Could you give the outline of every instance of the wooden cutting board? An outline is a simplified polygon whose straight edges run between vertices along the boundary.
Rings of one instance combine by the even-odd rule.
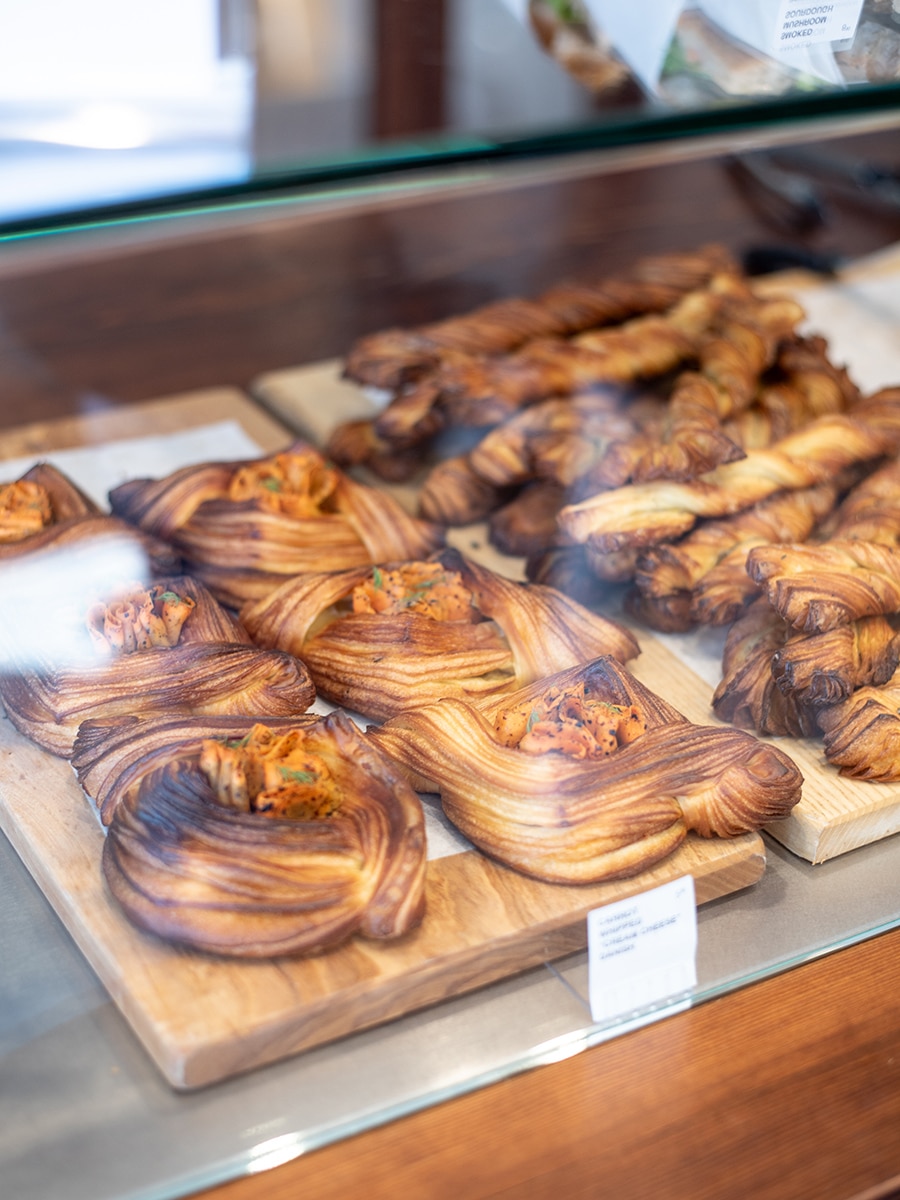
[[[465,992],[585,947],[587,912],[690,873],[694,878],[698,905],[754,884],[765,870],[764,844],[758,834],[709,841],[692,836],[661,865],[629,880],[587,887],[556,886],[534,882],[470,849],[431,860],[426,875],[427,914],[420,928],[389,946],[357,939],[316,958],[237,962],[177,949],[131,927],[108,895],[99,867],[104,833],[66,761],[49,756],[16,733],[5,718],[0,721],[0,825],[165,1078],[179,1090],[206,1085]],[[268,452],[287,444],[286,430],[239,393],[224,389],[176,397],[95,417],[82,428],[87,439],[133,437],[233,418]],[[78,445],[79,421],[16,430],[4,436],[5,457],[54,449],[57,436],[68,446]],[[660,647],[659,668],[678,671]]]
[[[871,783],[843,778],[825,759],[821,743],[813,739],[778,739],[776,744],[794,758],[806,780],[802,798],[788,819],[767,826],[766,831],[793,853],[817,864],[900,831],[900,784]],[[322,444],[338,422],[372,415],[377,403],[363,390],[341,379],[338,363],[324,363],[266,374],[254,383],[253,392],[266,407],[300,435]],[[651,633],[632,624],[643,651],[629,669],[696,723],[719,724],[711,709],[713,690],[698,667],[693,670],[689,651],[667,656]],[[450,538],[460,549],[493,568],[521,578],[522,562],[500,555],[489,546],[482,526],[452,531]],[[413,508],[415,484],[391,491]],[[668,662],[668,672],[661,670],[662,660]],[[669,645],[679,639],[670,636]]]

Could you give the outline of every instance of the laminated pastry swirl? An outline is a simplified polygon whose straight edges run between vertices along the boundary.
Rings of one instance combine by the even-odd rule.
[[[450,695],[480,704],[558,670],[607,653],[625,662],[639,652],[636,640],[621,624],[592,612],[552,588],[513,582],[449,549],[422,561],[386,564],[327,575],[303,576],[285,584],[266,600],[243,607],[240,618],[258,645],[285,650],[305,662],[321,697],[372,718],[383,719],[412,706]]]
[[[242,714],[260,716],[287,716],[305,711],[315,699],[315,689],[306,667],[286,653],[262,650],[252,644],[246,631],[199,582],[183,575],[161,579],[145,588],[138,583],[107,603],[93,604],[71,631],[70,658],[15,662],[0,674],[0,695],[13,727],[53,755],[70,756],[80,724],[88,718],[149,713]]]
[[[737,730],[693,725],[610,658],[603,658],[555,675],[480,710],[464,700],[447,699],[408,711],[366,732],[375,745],[402,767],[418,790],[439,792],[446,816],[484,853],[528,875],[551,882],[575,884],[627,877],[646,869],[673,851],[692,829],[703,836],[733,836],[786,816],[801,797],[802,776],[788,755]],[[526,735],[539,731],[538,746],[528,748],[508,732],[527,709]],[[601,737],[584,738],[585,724],[593,724]],[[589,722],[585,714],[600,709],[604,717]]]
[[[205,584],[220,601],[237,609],[247,600],[263,597],[289,577],[309,571],[335,571],[392,558],[422,555],[434,551],[444,540],[439,527],[409,515],[391,496],[352,480],[309,445],[298,441],[280,454],[249,461],[198,464],[181,469],[160,480],[131,480],[110,492],[111,510],[126,520],[170,542],[183,556],[186,570]]]
[[[253,958],[322,952],[356,934],[371,939],[397,938],[418,924],[424,912],[425,832],[421,802],[401,774],[365,738],[344,713],[310,721],[228,724],[230,738],[220,738],[224,722],[152,723],[126,734],[139,738],[142,766],[113,806],[103,852],[103,870],[113,896],[133,923],[163,938],[196,950],[229,956]],[[91,749],[95,770],[102,771],[104,727],[94,725]],[[121,757],[122,745],[113,725],[111,754]]]

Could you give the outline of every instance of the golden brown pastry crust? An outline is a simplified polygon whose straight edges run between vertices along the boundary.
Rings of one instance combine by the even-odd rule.
[[[222,602],[237,608],[246,600],[266,595],[286,578],[309,570],[336,570],[386,559],[428,554],[443,542],[443,530],[409,515],[390,495],[353,481],[305,443],[296,442],[283,453],[254,460],[201,464],[181,469],[160,480],[131,480],[110,492],[112,509],[134,524],[170,541],[184,555],[185,569],[204,583]],[[231,499],[235,479],[249,470],[264,471],[283,459],[299,462],[296,474],[313,476],[309,491],[312,501],[305,516],[276,510],[259,498]]]
[[[475,600],[475,619],[463,622],[434,620],[409,610],[380,614],[347,612],[345,603],[356,586],[374,577],[370,567],[331,575],[304,576],[286,584],[266,600],[245,606],[240,617],[259,646],[277,647],[297,656],[307,664],[320,696],[375,719],[387,718],[408,706],[455,694],[477,703],[492,696],[507,693],[566,664],[581,662],[603,653],[627,660],[639,652],[635,638],[618,623],[593,613],[554,589],[511,581],[448,549],[426,561],[457,577]],[[380,573],[419,565],[394,563],[375,568]]]
[[[864,686],[855,691],[843,701],[821,710],[820,721],[824,734],[825,755],[828,761],[839,768],[842,775],[871,781],[892,782],[900,780],[900,682],[896,674],[882,686]]]
[[[190,598],[194,607],[174,647],[143,649],[113,657],[99,656],[92,650],[86,623],[81,630],[82,646],[76,645],[77,632],[73,625],[70,661],[16,662],[0,676],[0,696],[13,726],[48,752],[65,758],[71,755],[80,723],[89,718],[155,713],[235,714],[264,716],[286,716],[305,711],[315,699],[315,689],[306,667],[288,654],[261,650],[252,644],[246,631],[197,581],[182,576],[156,581],[162,588]]]
[[[803,707],[831,705],[846,699],[858,687],[885,684],[893,675],[900,660],[900,634],[895,623],[881,615],[863,618],[822,633],[792,636],[773,656],[771,669],[774,679],[783,693],[793,695]]]
[[[660,627],[653,614],[682,613],[682,622],[678,627],[686,630],[696,623],[722,625],[731,623],[759,593],[759,588],[746,571],[747,555],[754,546],[805,540],[833,509],[838,495],[837,483],[824,483],[813,487],[779,494],[731,517],[703,522],[678,542],[660,544],[638,555],[635,571],[635,584],[641,596],[634,606],[654,629]],[[670,619],[661,626],[671,632],[674,627]]]
[[[552,677],[481,710],[461,700],[448,699],[403,713],[366,735],[407,772],[415,786],[439,791],[447,817],[483,852],[527,874],[553,882],[582,883],[625,877],[644,870],[671,852],[692,828],[703,836],[731,836],[787,815],[800,798],[802,776],[789,757],[739,731],[693,725],[635,680],[619,663],[604,658]],[[573,759],[555,751],[537,757],[503,744],[494,723],[506,707],[531,702],[539,705],[546,691],[582,686],[588,697],[640,710],[648,729],[641,736],[598,759]]]
[[[816,711],[801,703],[796,695],[782,691],[772,672],[773,659],[793,636],[790,626],[773,610],[764,597],[759,597],[729,629],[723,655],[722,677],[713,695],[713,709],[720,719],[743,729],[753,730],[762,735],[812,736],[818,733]]]
[[[820,545],[757,546],[748,554],[747,569],[751,577],[764,591],[772,607],[792,626],[805,632],[822,632],[862,617],[900,611],[900,548],[852,539],[833,539]]]
[[[630,485],[602,493],[563,508],[559,518],[562,531],[576,542],[590,542],[598,551],[619,550],[630,546],[641,547],[672,540],[691,530],[700,517],[722,517],[746,509],[781,490],[794,490],[829,481],[853,463],[873,461],[900,447],[900,388],[887,388],[866,399],[851,412],[822,416],[767,450],[751,451],[741,460],[721,466],[692,482],[659,481]]]
[[[434,369],[448,356],[504,354],[534,337],[572,334],[591,327],[617,322],[642,311],[661,311],[671,306],[681,294],[703,285],[714,274],[738,269],[723,246],[706,246],[694,252],[643,257],[629,271],[595,283],[562,283],[534,299],[512,298],[482,306],[467,313],[413,329],[392,329],[364,336],[349,350],[343,374],[359,383],[394,390]]]
[[[103,852],[103,868],[110,890],[131,921],[158,936],[200,951],[242,957],[319,953],[355,935],[379,939],[399,937],[420,922],[424,907],[425,833],[421,803],[406,781],[342,713],[303,726],[301,735],[327,765],[339,788],[340,803],[336,814],[319,820],[292,820],[222,807],[200,768],[196,734],[172,751],[166,765],[157,765],[121,796],[112,813]]]

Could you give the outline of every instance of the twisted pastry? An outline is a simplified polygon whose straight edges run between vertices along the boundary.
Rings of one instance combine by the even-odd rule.
[[[448,526],[464,526],[484,519],[509,497],[509,489],[493,485],[476,473],[471,463],[468,453],[453,456],[435,465],[424,480],[419,495],[418,513],[428,521]]]
[[[760,591],[746,571],[747,554],[754,546],[804,540],[833,509],[839,490],[835,481],[792,492],[778,493],[753,507],[721,520],[703,522],[677,543],[662,543],[638,554],[634,582],[641,595],[640,610],[654,627],[654,612],[670,614],[663,627],[672,632],[674,611],[682,613],[684,630],[696,623],[729,624]]]
[[[556,286],[534,299],[511,298],[486,305],[467,313],[414,329],[393,329],[362,337],[347,354],[344,376],[366,385],[393,390],[434,369],[447,356],[498,354],[509,351],[534,337],[567,335],[595,326],[616,323],[641,311],[664,311],[684,293],[702,286],[713,274],[737,270],[733,261],[723,247],[709,246],[695,252],[644,257],[629,272],[594,283],[566,283]]]
[[[842,775],[871,781],[892,782],[900,780],[900,681],[895,674],[882,686],[862,686],[841,702],[823,709],[819,717],[823,733],[826,760],[839,768]]]
[[[791,624],[808,632],[820,632],[861,617],[900,611],[900,462],[889,462],[857,484],[846,496],[837,512],[829,540],[816,546],[792,545],[779,548],[760,546],[748,556],[747,571],[764,590],[773,606]]]
[[[309,570],[337,570],[384,559],[428,554],[444,541],[441,529],[409,515],[390,495],[351,480],[305,443],[296,442],[284,453],[252,461],[202,464],[181,469],[160,480],[132,480],[110,492],[112,510],[139,527],[170,541],[183,554],[187,571],[204,582],[222,602],[238,609],[244,601],[266,595],[286,578]]]
[[[894,452],[900,444],[900,388],[887,388],[875,394],[851,412],[825,415],[766,450],[749,451],[743,459],[717,468],[696,480],[687,482],[661,481],[630,485],[596,495],[563,508],[558,519],[563,532],[576,542],[589,542],[597,551],[620,550],[629,546],[638,548],[674,539],[691,530],[699,517],[719,517],[741,511],[781,490],[795,490],[828,481],[850,465]]]
[[[778,685],[772,671],[773,658],[794,635],[785,621],[773,610],[764,597],[759,597],[728,630],[723,657],[722,677],[713,695],[713,709],[720,719],[738,727],[769,736],[811,736],[818,733],[816,710],[808,708],[797,695],[783,691]]]
[[[425,834],[421,802],[403,778],[342,713],[286,731],[252,724],[238,743],[207,739],[198,751],[196,732],[160,753],[158,728],[148,734],[154,767],[121,795],[113,810],[103,848],[103,870],[113,896],[133,923],[159,936],[194,949],[231,956],[254,957],[321,952],[356,934],[378,939],[399,937],[420,922],[424,906]],[[316,815],[290,816],[298,804],[305,814],[311,802]],[[228,783],[223,783],[222,763],[227,763]],[[264,772],[259,785],[253,781],[254,771]]]
[[[485,426],[498,424],[521,408],[551,396],[566,394],[602,383],[624,383],[665,374],[694,354],[735,284],[733,277],[718,277],[707,287],[687,294],[663,315],[642,315],[616,326],[577,335],[571,339],[543,337],[529,341],[522,349],[504,357],[449,362],[423,380],[398,394],[373,422],[377,436],[403,449],[424,441],[444,425]]]
[[[787,756],[739,731],[693,725],[639,683],[616,661],[601,659],[555,675],[481,710],[461,699],[447,699],[402,713],[366,735],[407,773],[415,786],[439,792],[446,816],[483,852],[526,874],[553,882],[572,884],[627,877],[653,865],[677,847],[692,828],[703,836],[733,836],[787,815],[800,798],[802,776]],[[525,736],[513,736],[523,712],[528,713]]]
[[[691,479],[719,465],[742,457],[742,449],[725,434],[722,422],[749,407],[755,397],[761,374],[772,364],[781,341],[791,334],[804,313],[800,305],[789,299],[761,301],[754,298],[741,299],[729,305],[708,339],[700,346],[698,370],[684,373],[675,383],[669,406],[669,418],[660,441],[637,456],[629,476],[635,482],[657,479]]]
[[[447,696],[457,696],[478,703],[551,673],[562,664],[571,665],[605,653],[625,660],[638,654],[638,643],[622,626],[587,609],[551,588],[513,582],[467,559],[452,549],[424,561],[388,564],[334,574],[301,577],[282,586],[267,599],[244,607],[240,617],[258,645],[283,649],[305,662],[322,697],[373,718],[384,719],[407,707]]]
[[[832,705],[846,699],[855,689],[865,686],[881,686],[892,677],[900,660],[900,635],[895,624],[881,615],[859,619],[822,633],[792,636],[773,656],[771,666],[773,678],[783,693],[793,695],[803,707]]]

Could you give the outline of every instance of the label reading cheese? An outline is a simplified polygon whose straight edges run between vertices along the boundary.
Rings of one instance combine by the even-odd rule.
[[[588,914],[589,995],[592,1017],[598,1023],[638,1013],[680,998],[689,1003],[688,995],[696,985],[697,918],[694,882],[692,876],[685,876],[638,895],[596,909]]]

